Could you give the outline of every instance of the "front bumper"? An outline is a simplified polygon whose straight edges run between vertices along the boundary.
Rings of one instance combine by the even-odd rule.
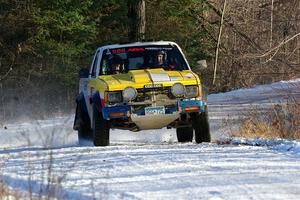
[[[205,112],[206,106],[207,106],[207,102],[203,100],[183,100],[178,102],[178,111],[181,113],[199,112]]]
[[[205,112],[206,107],[207,103],[205,100],[180,100],[171,105],[169,105],[165,106],[165,115],[182,114],[186,113],[199,112]],[[106,107],[102,108],[103,118],[107,120],[114,119],[122,119],[131,117],[131,115],[138,116],[145,116],[145,112],[144,107],[143,107],[139,109],[133,109],[133,105],[117,105],[119,106],[114,106]]]

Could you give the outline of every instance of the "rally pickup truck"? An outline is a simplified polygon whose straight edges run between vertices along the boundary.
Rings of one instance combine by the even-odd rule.
[[[192,71],[180,47],[175,42],[162,41],[157,42],[138,42],[134,43],[109,45],[98,48],[95,53],[92,63],[89,69],[81,69],[80,74],[79,94],[76,100],[77,105],[73,129],[78,131],[79,144],[85,139],[92,140],[95,146],[108,146],[110,143],[110,129],[120,129],[134,131],[144,134],[142,130],[168,128],[176,128],[178,142],[192,142],[195,135],[195,143],[208,142],[211,140],[209,127],[207,107],[207,98],[203,91],[203,88],[199,76]]]

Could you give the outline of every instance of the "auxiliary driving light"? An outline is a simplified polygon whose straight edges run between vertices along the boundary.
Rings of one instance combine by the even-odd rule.
[[[185,94],[185,86],[183,84],[179,83],[175,83],[171,88],[171,93],[176,97],[183,97]]]
[[[137,94],[137,90],[135,88],[131,87],[127,87],[122,91],[123,99],[124,101],[128,101],[127,102],[132,100],[136,98]]]

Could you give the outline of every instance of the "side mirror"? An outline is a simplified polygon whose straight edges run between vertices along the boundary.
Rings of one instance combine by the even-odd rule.
[[[79,78],[88,78],[89,76],[89,70],[85,68],[81,68],[79,71]]]
[[[206,60],[201,60],[197,61],[197,67],[201,69],[206,69],[207,68],[207,64]]]

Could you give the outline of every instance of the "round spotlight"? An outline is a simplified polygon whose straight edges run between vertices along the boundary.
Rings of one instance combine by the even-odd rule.
[[[184,96],[185,92],[185,86],[183,84],[179,83],[175,83],[171,88],[171,93],[176,97],[180,97]]]
[[[131,87],[126,87],[122,92],[123,100],[126,101],[130,101],[136,98],[137,94],[137,92],[135,88]]]

